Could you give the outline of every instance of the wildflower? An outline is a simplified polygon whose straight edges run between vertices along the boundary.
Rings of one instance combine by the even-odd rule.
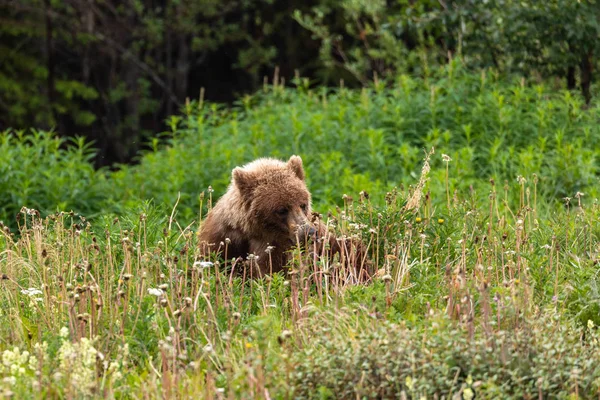
[[[70,340],[64,340],[57,354],[57,358],[59,361],[59,366],[58,370],[62,372],[60,375],[54,377],[61,380],[66,377],[69,382],[68,384],[73,387],[82,395],[77,397],[89,397],[96,387],[96,365],[98,357],[98,352],[93,345],[93,341],[83,337],[79,342],[72,343]]]
[[[465,388],[463,392],[463,399],[466,400],[472,400],[474,397],[474,393],[472,389],[470,388]]]
[[[289,330],[285,330],[283,331],[282,331],[281,335],[283,338],[287,338],[291,336],[292,334],[293,333]]]
[[[62,327],[60,331],[60,337],[65,338],[67,338],[69,335],[69,328],[65,327]]]
[[[445,222],[443,218],[439,218],[438,220],[438,224],[443,224]]]
[[[251,349],[253,347],[252,343],[248,342],[246,342],[245,346],[247,349]]]
[[[31,297],[36,295],[40,295],[44,293],[40,290],[35,288],[30,288],[28,289],[22,289],[21,292],[22,293]]]
[[[418,223],[420,223],[422,220],[422,218],[420,217],[416,217],[415,221]]]
[[[213,262],[203,261],[196,261],[193,265],[193,267],[198,268],[208,268],[213,266],[214,264]]]
[[[588,329],[593,329],[594,327],[594,322],[592,320],[588,319],[587,324]]]
[[[149,294],[154,296],[159,297],[163,295],[163,291],[161,289],[153,288],[148,288],[148,292]]]
[[[3,379],[3,383],[10,385],[8,386],[13,386],[15,385],[17,381],[16,377],[12,376],[8,376]]]
[[[443,162],[447,162],[447,163],[451,161],[452,161],[451,157],[445,154],[442,154],[442,158]]]

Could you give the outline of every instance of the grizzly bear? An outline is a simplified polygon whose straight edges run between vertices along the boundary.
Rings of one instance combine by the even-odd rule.
[[[339,241],[328,233],[327,228],[320,220],[314,218],[311,208],[311,195],[306,185],[302,159],[298,156],[292,156],[287,163],[271,158],[258,159],[242,167],[236,167],[232,172],[232,181],[227,191],[210,211],[201,227],[200,234],[200,242],[212,250],[223,254],[229,259],[241,257],[245,260],[250,254],[257,258],[256,264],[259,276],[280,271],[288,264],[291,248],[310,240],[313,244],[318,242],[319,250],[323,255],[323,242],[329,243],[329,255],[339,254],[343,251]],[[364,262],[364,249],[361,244],[358,257],[354,256],[354,264]]]

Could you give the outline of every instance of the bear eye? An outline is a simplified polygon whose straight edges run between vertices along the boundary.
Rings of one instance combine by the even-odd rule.
[[[282,217],[287,215],[288,213],[288,209],[284,207],[280,208],[276,211],[276,214]]]
[[[307,210],[307,204],[303,204],[300,206],[303,212],[306,212]]]

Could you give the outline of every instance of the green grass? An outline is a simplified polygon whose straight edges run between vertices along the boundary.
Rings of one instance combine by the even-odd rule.
[[[171,118],[172,137],[142,157],[139,164],[112,172],[90,168],[91,149],[82,143],[72,148],[43,131],[33,136],[7,131],[0,142],[1,228],[0,249],[0,396],[19,398],[453,398],[597,398],[600,388],[600,295],[598,281],[600,206],[597,202],[598,106],[583,109],[580,99],[562,91],[487,74],[472,75],[455,64],[427,82],[401,77],[394,83],[360,91],[270,87],[230,109],[190,102],[182,115]],[[232,167],[266,154],[286,158],[292,153],[302,154],[316,205],[340,235],[362,237],[379,272],[368,284],[352,284],[336,264],[295,253],[287,273],[258,280],[230,273],[231,263],[201,256],[196,232],[209,206],[224,192]]]

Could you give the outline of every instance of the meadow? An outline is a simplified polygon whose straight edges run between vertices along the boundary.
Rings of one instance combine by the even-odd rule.
[[[230,108],[194,99],[167,122],[170,129],[161,140],[152,140],[136,164],[113,170],[92,168],[93,145],[78,139],[68,143],[47,132],[5,132],[0,135],[0,275],[0,396],[18,398],[428,398],[591,398],[600,396],[600,295],[598,287],[599,235],[598,106],[549,82],[532,82],[491,72],[473,73],[455,61],[423,80],[402,75],[391,81],[377,81],[363,90],[313,88],[299,76],[288,89],[278,79]],[[296,250],[287,273],[259,279],[231,273],[232,262],[201,256],[196,232],[208,210],[227,187],[232,167],[265,155],[286,159],[292,154],[302,155],[315,207],[338,235],[361,237],[378,272],[369,283],[354,283],[337,262],[310,258]]]

